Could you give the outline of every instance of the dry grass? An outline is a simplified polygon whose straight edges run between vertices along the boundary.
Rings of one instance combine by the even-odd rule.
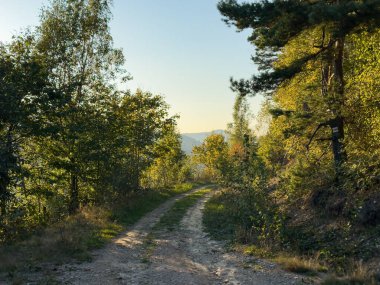
[[[123,227],[110,221],[110,212],[98,207],[85,207],[77,214],[66,218],[62,221],[33,236],[28,240],[8,246],[2,247],[0,250],[1,259],[0,260],[0,271],[14,271],[18,269],[29,269],[33,267],[38,263],[45,262],[61,263],[69,259],[86,260],[90,259],[89,250],[100,247],[107,241],[122,231]]]
[[[270,258],[274,258],[274,254],[273,250],[268,247],[259,247],[254,245],[250,245],[234,244],[233,246],[233,250],[244,254],[260,258],[264,258],[268,259]]]
[[[35,272],[47,270],[47,265],[52,266],[74,260],[77,261],[87,261],[91,259],[91,250],[101,247],[108,241],[124,230],[126,226],[132,225],[143,216],[171,197],[188,191],[195,186],[189,183],[180,185],[165,192],[153,191],[142,192],[137,195],[130,197],[125,201],[119,201],[120,205],[116,205],[112,210],[107,210],[102,207],[84,207],[75,215],[66,217],[61,221],[48,227],[24,241],[16,242],[10,245],[4,245],[0,247],[0,284],[3,276],[7,275],[7,279],[16,282],[19,278],[25,284],[24,280],[21,275],[27,272]],[[45,284],[55,284],[50,281]]]
[[[324,265],[321,264],[317,258],[306,258],[295,256],[279,256],[273,259],[273,261],[274,261],[282,266],[285,270],[296,273],[304,274],[312,276],[315,276],[319,274],[317,273],[323,273],[328,271],[328,268]]]
[[[350,265],[348,270],[344,276],[331,276],[324,280],[320,285],[376,285],[380,284],[380,280],[376,280],[374,272],[361,262],[354,262]]]
[[[276,252],[273,248],[251,245],[246,245],[236,244],[232,247],[235,251],[240,252],[244,254],[254,256],[260,258],[268,259],[278,264],[285,270],[296,273],[303,274],[310,276],[315,276],[321,273],[326,273],[328,270],[327,266],[320,261],[318,257],[307,258],[298,256],[292,256],[282,253]]]

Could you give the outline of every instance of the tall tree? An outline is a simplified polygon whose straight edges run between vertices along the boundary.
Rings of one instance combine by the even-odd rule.
[[[47,107],[54,104],[52,100],[55,94],[53,90],[49,89],[46,70],[35,48],[35,41],[33,35],[26,33],[14,39],[10,44],[6,45],[0,44],[0,151],[0,212],[4,214],[6,208],[6,204],[10,197],[11,193],[10,186],[16,182],[20,169],[20,146],[26,137],[40,134],[43,127],[41,121],[43,118]]]
[[[112,38],[109,29],[109,24],[111,16],[110,10],[111,0],[52,0],[49,6],[42,11],[41,24],[38,28],[38,50],[44,57],[45,62],[49,70],[49,78],[52,85],[61,92],[62,105],[50,115],[50,123],[55,128],[51,135],[55,139],[52,144],[54,149],[58,150],[54,164],[65,171],[70,178],[69,205],[69,210],[72,214],[79,208],[79,189],[80,177],[86,168],[79,159],[84,150],[81,146],[81,140],[87,136],[87,130],[88,114],[96,110],[98,100],[103,100],[104,89],[121,75],[121,67],[124,62],[124,58],[121,51],[113,48]]]
[[[119,111],[120,119],[119,123],[122,127],[125,141],[126,154],[128,155],[127,170],[128,176],[126,180],[127,188],[136,190],[140,188],[141,176],[144,171],[154,161],[154,147],[157,142],[163,136],[165,127],[174,123],[175,117],[168,117],[168,106],[161,96],[139,90],[134,94],[126,94],[122,100]]]
[[[329,106],[329,120],[320,123],[331,127],[334,156],[338,169],[344,158],[343,137],[344,124],[343,109],[345,99],[345,76],[343,72],[345,41],[348,34],[356,33],[374,26],[379,26],[380,0],[365,1],[341,0],[324,1],[320,0],[314,1],[278,0],[239,4],[236,0],[224,0],[219,2],[218,7],[220,11],[225,17],[226,22],[234,25],[239,29],[253,28],[253,32],[249,39],[257,48],[256,55],[252,58],[259,66],[261,73],[254,76],[249,80],[232,81],[232,88],[244,95],[253,95],[262,92],[271,94],[277,87],[293,78],[304,69],[309,62],[315,60],[321,60],[322,64],[321,75],[321,94]],[[318,42],[311,43],[309,52],[301,55],[284,66],[276,66],[274,63],[284,48],[290,41],[307,30],[319,29],[320,37]]]
[[[202,144],[194,147],[192,152],[194,156],[195,161],[204,165],[208,174],[209,174],[211,179],[218,179],[222,177],[226,169],[227,164],[228,146],[223,135],[219,134],[212,134],[205,138]]]
[[[229,140],[231,144],[239,144],[243,145],[245,140],[245,136],[249,136],[252,132],[249,127],[250,121],[250,117],[249,106],[247,100],[247,98],[243,96],[237,95],[234,105],[233,110],[233,122],[228,125],[228,130]]]
[[[153,147],[154,160],[150,167],[144,172],[144,184],[150,188],[167,188],[179,182],[181,169],[185,156],[181,148],[181,135],[177,132],[175,122],[173,121],[164,126],[161,137]]]

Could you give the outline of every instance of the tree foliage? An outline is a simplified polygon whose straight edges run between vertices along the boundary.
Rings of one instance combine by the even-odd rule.
[[[242,96],[264,93],[269,95],[262,111],[265,117],[271,117],[266,133],[258,138],[257,155],[261,163],[256,165],[264,171],[262,183],[248,184],[244,181],[253,181],[254,174],[249,174],[250,180],[236,179],[231,187],[239,197],[231,199],[237,218],[246,217],[241,224],[244,234],[256,242],[262,238],[262,244],[299,252],[303,254],[316,254],[327,252],[325,259],[342,268],[348,257],[369,260],[376,257],[375,238],[371,233],[378,231],[380,209],[377,205],[380,169],[379,160],[379,77],[380,65],[378,48],[380,44],[379,17],[380,1],[282,1],[278,0],[245,2],[227,0],[219,2],[218,7],[228,24],[236,26],[238,30],[253,29],[249,41],[256,46],[253,59],[260,71],[249,80],[232,81],[232,89]],[[362,240],[371,240],[371,244],[362,245]],[[259,203],[245,203],[251,200]],[[245,187],[246,191],[237,191]]]
[[[120,84],[130,77],[124,69],[124,57],[121,50],[114,48],[109,26],[111,18],[111,0],[52,0],[47,7],[42,9],[40,25],[34,31],[29,31],[0,46],[0,203],[0,242],[13,240],[44,224],[54,222],[76,212],[85,205],[110,205],[116,200],[140,189],[146,173],[156,171],[171,178],[152,186],[161,186],[178,181],[178,170],[171,167],[175,164],[180,168],[183,157],[178,133],[175,128],[177,117],[168,115],[169,107],[161,96],[138,90],[134,93],[117,89]]]
[[[204,166],[206,172],[211,179],[217,179],[221,178],[226,166],[227,161],[228,145],[223,135],[221,134],[212,134],[205,138],[205,139],[200,146],[195,146],[192,152],[194,156],[194,160]]]
[[[244,94],[255,93],[262,91],[271,91],[282,82],[291,78],[301,70],[307,62],[319,56],[326,51],[331,50],[337,39],[354,32],[360,31],[365,27],[379,25],[378,13],[380,8],[379,0],[367,1],[298,1],[291,0],[283,1],[278,0],[272,1],[263,1],[239,4],[236,0],[226,0],[218,2],[218,8],[228,24],[234,25],[240,30],[252,28],[253,32],[249,39],[257,48],[257,55],[253,58],[263,72],[258,76],[254,76],[251,81],[245,81],[235,82],[233,86]],[[306,54],[302,54],[288,65],[280,68],[273,68],[273,62],[281,50],[290,41],[299,36],[303,31],[313,29],[322,26],[324,31],[322,38],[312,46]]]

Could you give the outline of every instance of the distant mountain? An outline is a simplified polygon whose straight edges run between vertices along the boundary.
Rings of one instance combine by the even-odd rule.
[[[181,134],[182,138],[182,149],[186,154],[190,154],[191,153],[194,146],[197,146],[201,144],[206,137],[212,134],[221,134],[227,137],[227,136],[224,130],[216,130],[209,132],[191,133],[187,133]]]
[[[191,153],[194,146],[197,146],[203,143],[193,138],[186,135],[182,134],[182,149],[186,154],[190,154]]]
[[[198,141],[203,142],[204,139],[208,136],[213,133],[216,134],[221,134],[225,136],[226,138],[226,134],[224,130],[214,130],[210,132],[188,133],[181,134],[190,137]]]

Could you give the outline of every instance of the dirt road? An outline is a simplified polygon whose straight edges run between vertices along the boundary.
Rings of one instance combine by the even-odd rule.
[[[183,285],[198,284],[251,284],[256,285],[305,284],[300,276],[284,272],[275,265],[252,257],[247,257],[234,253],[226,252],[222,243],[210,240],[202,229],[202,212],[205,203],[211,194],[207,194],[204,198],[200,199],[193,207],[189,209],[183,219],[179,228],[173,231],[157,230],[152,233],[152,229],[159,219],[179,198],[172,199],[144,217],[130,230],[105,248],[94,252],[94,262],[77,265],[65,265],[58,270],[56,279],[64,284],[179,284]]]

